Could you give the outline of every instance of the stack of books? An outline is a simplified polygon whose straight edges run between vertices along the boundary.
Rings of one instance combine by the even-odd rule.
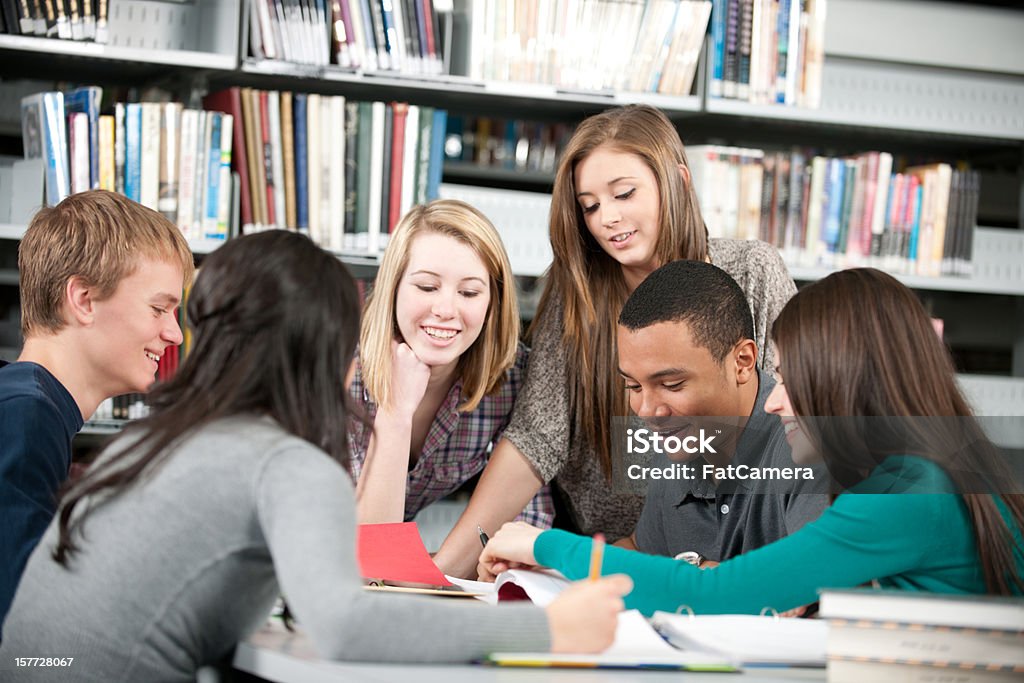
[[[239,210],[242,233],[277,228],[307,233],[318,245],[335,252],[375,256],[386,246],[387,237],[410,207],[437,198],[440,184],[447,113],[443,110],[397,102],[355,102],[339,96],[232,88],[205,97],[204,106],[234,116],[235,169],[239,175]]]
[[[107,13],[109,0],[0,0],[0,33],[103,43],[108,41]]]
[[[180,227],[187,238],[224,238],[228,237],[233,195],[231,169],[234,117],[217,112],[188,109],[175,102],[114,103],[110,112],[101,114],[102,88],[89,85],[66,92],[41,92],[21,99],[23,148],[26,159],[40,159],[45,170],[45,201],[53,206],[70,194],[94,188],[116,191],[163,214]]]
[[[562,151],[573,134],[574,127],[565,123],[543,123],[509,119],[498,119],[487,117],[449,116],[445,148],[445,161],[470,163],[483,167],[553,175]]]
[[[897,173],[890,153],[871,151],[844,157],[817,156],[805,150],[778,152],[713,145],[689,146],[688,158],[702,210],[712,236],[742,239],[761,239],[779,248],[790,266],[834,268],[872,266],[901,274],[931,276],[949,275],[970,276],[980,183],[978,171],[956,169],[946,162],[907,167]]]
[[[711,24],[711,63],[710,96],[740,100],[758,104],[776,104],[814,108],[820,107],[824,48],[826,0],[714,0]]]
[[[368,71],[391,71],[415,74],[440,74],[443,70],[442,39],[437,11],[432,0],[252,0],[250,16],[250,51],[255,58],[319,66],[334,64],[340,67]]]
[[[477,80],[549,84],[561,89],[580,91],[648,92],[682,96],[690,94],[711,12],[709,0],[593,0],[586,2],[559,0],[541,3],[506,0],[478,0],[471,3],[467,41],[469,76]]]
[[[821,615],[829,620],[829,633],[827,642],[828,678],[830,683],[858,683],[865,681],[912,683],[1007,683],[1024,680],[1024,599],[986,596],[943,595],[897,591],[860,590],[823,591],[820,602]]]

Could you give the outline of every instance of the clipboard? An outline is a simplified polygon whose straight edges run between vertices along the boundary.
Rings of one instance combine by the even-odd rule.
[[[415,594],[457,598],[475,598],[484,594],[477,592],[468,591],[457,585],[451,585],[447,586],[413,582],[405,582],[374,579],[369,579],[364,586],[364,590],[377,592]]]

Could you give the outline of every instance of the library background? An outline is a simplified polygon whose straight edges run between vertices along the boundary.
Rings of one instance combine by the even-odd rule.
[[[302,231],[336,254],[369,284],[389,231],[409,206],[440,196],[464,199],[484,211],[501,232],[518,278],[525,319],[531,315],[550,256],[546,218],[555,162],[574,125],[592,113],[629,102],[654,104],[675,121],[688,152],[707,225],[713,236],[762,239],[779,247],[798,286],[845,266],[875,264],[916,290],[953,353],[964,389],[979,415],[1018,417],[995,440],[1019,454],[1024,444],[1024,333],[1024,12],[1011,3],[860,0],[382,0],[66,0],[0,0],[0,358],[13,361],[20,349],[17,245],[35,208],[91,186],[116,190],[165,213],[187,236],[198,261],[232,235],[273,226]],[[86,447],[119,429],[113,406],[105,406],[80,437]],[[136,415],[130,401],[116,407],[118,419]]]

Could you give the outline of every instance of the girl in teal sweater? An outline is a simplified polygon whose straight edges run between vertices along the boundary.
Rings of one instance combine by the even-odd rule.
[[[764,409],[781,417],[796,465],[824,460],[838,496],[820,518],[788,537],[704,571],[684,562],[608,547],[603,560],[604,573],[630,573],[636,586],[625,603],[648,614],[687,606],[697,613],[757,613],[767,606],[782,611],[816,601],[819,589],[851,587],[874,581],[885,587],[941,593],[1021,594],[1024,587],[1024,499],[997,449],[985,438],[957,386],[952,362],[917,297],[892,277],[873,268],[840,271],[800,291],[781,312],[771,331],[777,347],[777,384]],[[541,531],[520,523],[507,524],[490,541],[480,558],[479,573],[486,579],[511,566],[539,564],[556,568],[575,580],[587,574],[592,540],[557,530]]]

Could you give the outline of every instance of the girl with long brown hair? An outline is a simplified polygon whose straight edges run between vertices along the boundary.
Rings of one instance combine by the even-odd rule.
[[[467,510],[434,559],[448,573],[471,574],[479,548],[474,545],[477,524],[492,530],[514,517],[545,482],[553,481],[566,509],[559,510],[556,524],[590,534],[601,531],[614,540],[633,533],[643,502],[643,498],[611,489],[610,429],[613,417],[629,414],[624,386],[616,370],[616,319],[626,298],[647,275],[665,263],[680,259],[708,261],[722,268],[739,283],[752,307],[757,347],[763,350],[768,327],[796,289],[777,251],[763,242],[709,239],[690,174],[684,146],[673,124],[657,109],[643,104],[608,110],[583,121],[564,150],[554,181],[550,215],[550,236],[554,257],[531,332],[531,358],[509,427],[496,446]]]
[[[785,610],[815,601],[818,588],[853,587],[873,580],[888,588],[945,593],[1016,595],[1024,594],[1024,494],[998,450],[983,433],[957,386],[953,364],[916,296],[888,274],[871,268],[837,272],[799,292],[785,307],[771,329],[778,350],[777,383],[764,408],[782,418],[796,464],[824,461],[840,493],[820,517],[787,537],[723,563],[709,572],[669,559],[609,548],[604,560],[607,570],[631,574],[637,586],[626,604],[644,611],[675,610],[682,604],[702,613],[756,613],[764,607]],[[562,531],[543,531],[515,522],[493,537],[481,557],[481,574],[500,570],[510,562],[551,566],[571,577],[584,575],[591,541]]]

